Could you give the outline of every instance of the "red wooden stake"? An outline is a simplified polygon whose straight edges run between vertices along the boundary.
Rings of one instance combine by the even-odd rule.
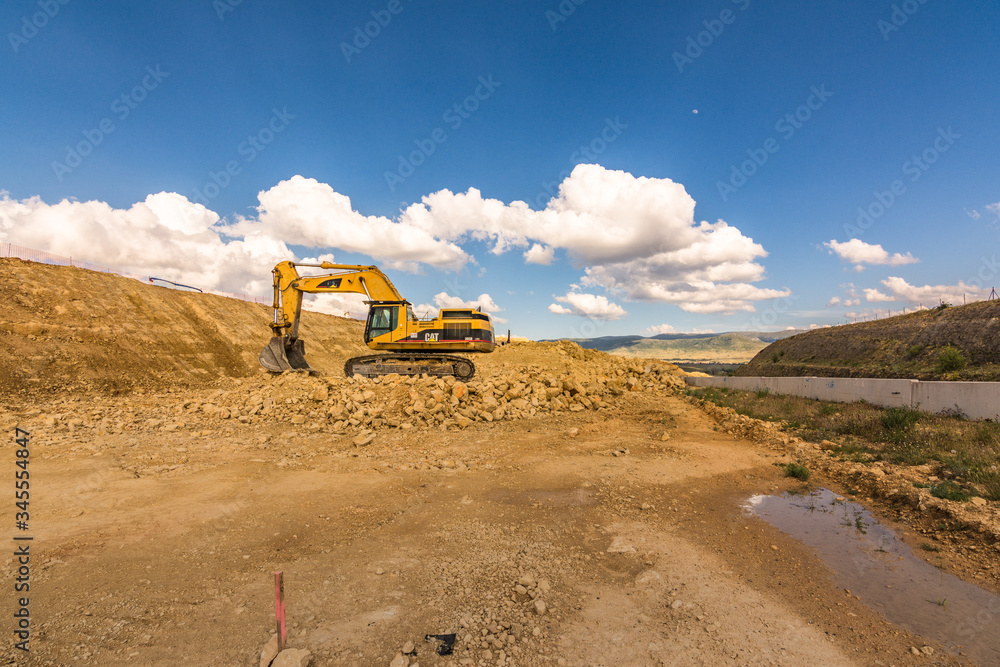
[[[286,634],[285,625],[285,610],[283,584],[283,574],[280,570],[275,572],[275,593],[276,597],[275,602],[278,643],[278,649],[279,653],[284,650]]]

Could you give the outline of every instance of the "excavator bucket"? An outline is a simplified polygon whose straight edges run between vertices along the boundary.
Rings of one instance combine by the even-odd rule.
[[[291,370],[306,371],[310,373],[316,373],[306,360],[304,354],[304,342],[300,339],[296,339],[291,345],[286,346],[284,337],[274,336],[259,354],[259,364],[270,372],[282,372]]]

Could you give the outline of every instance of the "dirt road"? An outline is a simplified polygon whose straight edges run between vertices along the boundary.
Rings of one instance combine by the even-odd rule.
[[[714,423],[679,397],[634,393],[610,411],[471,426],[463,431],[386,432],[362,448],[345,436],[293,434],[281,426],[230,425],[144,437],[113,435],[36,447],[32,473],[38,481],[33,611],[37,629],[32,646],[36,664],[251,665],[273,630],[273,570],[284,571],[292,646],[312,650],[316,665],[387,665],[408,640],[414,643],[419,664],[601,665],[952,664],[956,658],[913,656],[909,649],[929,643],[890,624],[835,586],[816,555],[740,508],[746,497],[792,486],[775,466],[775,454],[716,432]],[[424,636],[457,633],[454,655],[438,657]],[[159,465],[160,457],[183,463]]]

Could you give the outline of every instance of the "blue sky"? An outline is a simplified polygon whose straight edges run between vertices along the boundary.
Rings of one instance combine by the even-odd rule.
[[[495,312],[499,327],[535,338],[828,325],[879,313],[985,296],[998,280],[995,253],[1000,235],[1000,103],[999,7],[994,1],[848,1],[822,4],[741,0],[677,3],[582,1],[422,3],[411,0],[330,3],[211,0],[159,3],[8,0],[0,9],[1,29],[0,240],[211,288],[266,293],[270,267],[277,259],[329,256],[343,263],[379,263],[411,302],[429,307],[476,302]],[[357,303],[327,299],[326,310],[357,310]]]

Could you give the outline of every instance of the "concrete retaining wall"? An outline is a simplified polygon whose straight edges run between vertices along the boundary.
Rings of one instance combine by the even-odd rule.
[[[927,382],[914,380],[800,377],[687,377],[687,384],[697,387],[726,387],[737,390],[756,391],[764,389],[774,393],[793,395],[827,401],[852,402],[861,400],[885,407],[910,407],[931,413],[958,412],[971,419],[1000,420],[1000,382]]]

